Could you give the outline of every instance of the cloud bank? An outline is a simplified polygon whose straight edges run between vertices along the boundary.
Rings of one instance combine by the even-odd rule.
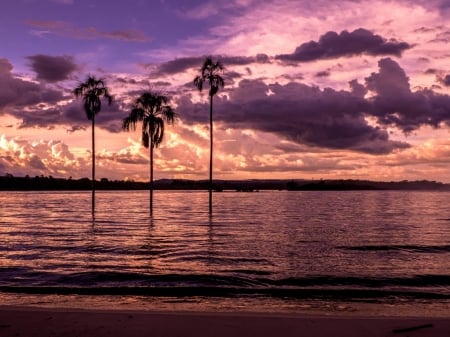
[[[182,73],[189,69],[199,69],[204,61],[206,56],[202,56],[200,57],[189,57],[179,58],[162,63],[158,65],[156,73],[158,75],[169,75],[178,73]],[[241,66],[256,63],[270,63],[270,57],[265,54],[258,54],[255,56],[225,56],[217,55],[212,58],[220,60],[226,67],[239,65]]]
[[[50,88],[44,83],[36,83],[19,77],[12,73],[13,68],[10,62],[6,59],[0,59],[0,116],[4,114],[9,114],[21,120],[20,127],[42,127],[51,129],[57,125],[70,125],[74,130],[90,123],[87,119],[84,112],[81,100],[75,100],[71,94],[67,96],[60,90]],[[101,112],[96,119],[97,125],[112,132],[116,132],[120,131],[121,119],[126,114],[122,109],[122,104],[120,100],[114,102],[111,106],[104,104]],[[57,75],[47,68],[48,63],[56,59],[50,56],[40,55],[35,60],[39,61],[35,68],[39,71],[38,76],[44,76],[50,82],[58,78],[62,78],[62,75]],[[61,64],[60,68],[69,69],[72,62],[60,58],[56,58]],[[68,76],[67,72],[64,76]]]
[[[48,88],[44,84],[39,84],[19,78],[12,73],[13,68],[10,62],[6,59],[0,59],[0,114],[6,112],[7,107],[9,112],[14,111],[23,110],[24,107],[30,107],[39,105],[41,103],[54,104],[63,99],[63,95],[60,91]]]
[[[57,82],[68,79],[71,74],[78,68],[71,56],[52,56],[39,54],[27,57],[31,62],[31,67],[37,74],[37,79],[40,80],[51,83]]]
[[[285,61],[292,61],[305,62],[317,60],[351,56],[365,54],[376,56],[385,55],[390,55],[401,56],[402,52],[412,47],[407,42],[399,42],[395,40],[388,40],[365,29],[360,28],[350,32],[345,30],[338,34],[332,31],[328,32],[320,37],[318,42],[312,41],[302,44],[291,54],[285,54],[277,55],[276,58]]]
[[[391,140],[387,130],[388,126],[396,127],[406,133],[410,132],[426,125],[437,127],[442,123],[450,124],[450,96],[436,93],[428,89],[412,92],[407,75],[397,62],[389,58],[379,60],[379,70],[366,78],[363,85],[355,80],[349,83],[351,89],[339,91],[331,88],[321,89],[317,87],[295,82],[284,84],[267,84],[260,80],[242,80],[237,87],[229,90],[229,97],[217,97],[214,104],[214,118],[226,127],[257,130],[273,133],[283,138],[300,144],[331,149],[345,149],[372,154],[387,154],[399,149],[409,148],[408,143]],[[208,103],[193,103],[189,98],[181,98],[178,102],[183,120],[189,123],[206,122]],[[368,116],[377,120],[378,126],[368,122]]]

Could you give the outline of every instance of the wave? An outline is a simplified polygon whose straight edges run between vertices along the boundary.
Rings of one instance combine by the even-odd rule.
[[[337,289],[327,288],[279,288],[263,287],[257,288],[235,287],[209,287],[189,286],[167,287],[129,287],[125,286],[121,287],[80,287],[58,286],[0,286],[0,292],[7,293],[58,295],[85,295],[96,296],[109,295],[132,296],[183,297],[228,297],[251,296],[277,297],[287,299],[313,299],[356,300],[404,298],[407,299],[429,299],[450,300],[450,293],[445,293],[429,291],[399,290],[394,289],[342,288]]]
[[[421,299],[450,299],[450,275],[420,275],[412,277],[394,277],[390,278],[362,277],[313,276],[309,277],[273,279],[259,275],[248,277],[225,275],[203,274],[171,274],[151,275],[143,273],[109,272],[95,271],[63,275],[48,273],[44,275],[36,275],[35,271],[30,275],[24,274],[18,279],[0,281],[0,292],[11,293],[40,294],[46,294],[113,295],[159,296],[178,297],[196,296],[215,297],[260,296],[291,298],[320,298],[356,300],[361,299],[386,299],[394,297]],[[31,278],[36,281],[30,283]],[[18,270],[9,270],[13,273]]]
[[[347,250],[360,251],[405,251],[417,253],[450,253],[450,245],[362,245],[360,246],[340,246],[336,248]]]
[[[298,287],[315,286],[351,286],[379,288],[380,287],[397,287],[401,286],[408,287],[419,287],[423,288],[432,287],[447,287],[450,291],[450,275],[419,275],[411,277],[347,277],[325,276],[320,276],[304,278],[288,278],[272,281],[273,284],[279,286],[294,286]]]
[[[432,287],[441,286],[450,288],[450,275],[417,275],[409,277],[342,276],[324,275],[316,275],[300,277],[273,278],[269,272],[261,272],[250,270],[231,270],[227,273],[219,274],[178,273],[168,274],[153,274],[146,272],[129,272],[92,270],[84,272],[64,273],[41,271],[37,271],[24,267],[0,267],[0,286],[8,285],[8,283],[26,283],[34,282],[38,284],[88,286],[119,284],[132,285],[175,286],[180,285],[213,286],[256,287],[262,286],[271,287],[298,287],[321,286],[354,286],[377,287],[402,286],[415,287]],[[240,275],[236,275],[239,271]]]

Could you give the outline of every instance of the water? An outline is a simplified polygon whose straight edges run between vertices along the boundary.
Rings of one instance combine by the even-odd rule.
[[[97,192],[97,209],[94,223],[90,215],[90,192],[2,192],[0,199],[0,303],[21,305],[186,310],[237,310],[282,312],[303,311],[325,313],[339,311],[355,313],[446,315],[450,312],[450,192],[363,191],[331,192],[310,192],[264,191],[257,193],[222,192],[214,194],[213,215],[208,214],[208,193],[201,191],[155,191],[153,218],[148,217],[148,191]]]

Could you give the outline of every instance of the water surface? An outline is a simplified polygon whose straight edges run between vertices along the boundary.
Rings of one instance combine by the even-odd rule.
[[[17,304],[66,302],[70,305],[87,301],[88,305],[112,305],[150,307],[155,303],[158,307],[203,309],[207,305],[231,310],[240,308],[259,311],[303,310],[307,308],[357,310],[365,304],[376,303],[385,308],[398,306],[440,312],[450,311],[450,192],[360,191],[333,192],[329,191],[305,192],[265,191],[257,193],[222,192],[214,194],[213,214],[208,213],[208,193],[201,191],[155,191],[153,218],[148,213],[148,191],[97,192],[97,210],[94,222],[91,218],[89,192],[3,192],[0,197],[0,297],[3,303]]]

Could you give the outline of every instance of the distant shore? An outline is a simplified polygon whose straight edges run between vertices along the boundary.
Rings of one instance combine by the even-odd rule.
[[[440,182],[424,180],[420,181],[410,181],[406,180],[386,182],[359,180],[312,180],[290,179],[283,180],[271,179],[249,179],[247,180],[214,180],[214,188],[216,192],[228,191],[245,192],[256,192],[264,190],[312,191],[372,190],[417,190],[450,191],[450,184],[445,184]],[[8,174],[0,177],[0,191],[80,191],[92,189],[91,180],[87,178],[75,179],[55,178],[51,176],[17,177]],[[163,179],[154,181],[153,186],[154,190],[209,190],[209,180]],[[102,179],[96,181],[96,190],[149,190],[149,182],[143,182]]]
[[[0,333],[1,337],[26,336],[42,337],[53,336],[73,337],[77,336],[114,337],[125,336],[129,337],[154,336],[167,337],[176,336],[191,337],[213,336],[217,337],[242,336],[256,336],[260,337],[279,336],[287,337],[294,336],[312,336],[316,337],[335,336],[357,337],[406,336],[425,336],[434,337],[450,335],[450,318],[436,318],[372,317],[324,316],[285,314],[185,312],[120,311],[60,309],[41,309],[26,307],[8,307],[2,306],[0,310]]]

